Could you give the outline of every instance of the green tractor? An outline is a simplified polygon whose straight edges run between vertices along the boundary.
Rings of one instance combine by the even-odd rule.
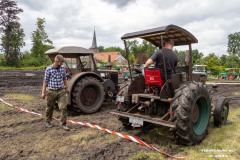
[[[227,68],[226,67],[225,72],[222,72],[218,73],[218,78],[219,80],[224,79],[233,80],[237,78],[238,74],[237,73],[239,72],[239,68]]]
[[[133,78],[130,71],[131,81],[127,84],[118,93],[118,110],[110,113],[118,116],[120,121],[124,127],[128,129],[139,128],[143,129],[160,126],[169,127],[173,134],[176,141],[185,145],[192,145],[201,143],[207,135],[210,124],[210,119],[213,115],[215,126],[225,125],[227,120],[229,108],[229,100],[225,97],[219,97],[216,101],[212,101],[210,91],[216,89],[216,85],[209,89],[202,80],[201,75],[196,73],[193,74],[192,57],[192,43],[197,43],[198,41],[191,33],[184,29],[175,25],[170,25],[136,32],[124,34],[121,38],[124,42],[128,56],[128,50],[126,40],[133,38],[141,38],[151,43],[157,47],[162,48],[165,39],[170,38],[174,40],[176,46],[188,45],[189,49],[188,54],[185,59],[187,65],[176,67],[171,79],[161,79],[161,73],[159,68],[144,68],[144,76],[139,72],[139,76]],[[166,63],[163,61],[165,73],[166,73]]]

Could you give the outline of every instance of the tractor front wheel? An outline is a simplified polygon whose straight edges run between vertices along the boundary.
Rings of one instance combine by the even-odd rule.
[[[218,76],[218,80],[222,80],[224,78],[222,76]]]

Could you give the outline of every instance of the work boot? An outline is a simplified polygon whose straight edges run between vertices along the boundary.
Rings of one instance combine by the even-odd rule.
[[[52,126],[53,125],[49,122],[46,122],[45,125],[47,128],[51,128]]]
[[[67,125],[62,125],[62,129],[66,131],[69,131],[71,129],[66,126]]]

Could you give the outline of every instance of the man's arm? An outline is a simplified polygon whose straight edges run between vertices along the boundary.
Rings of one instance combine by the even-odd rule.
[[[67,94],[70,94],[70,92],[68,88],[67,81],[66,69],[67,68],[63,67],[63,77],[64,85],[64,89],[65,89]]]
[[[43,81],[42,92],[42,98],[45,99],[46,95],[46,89],[48,85],[47,82]]]
[[[158,59],[159,55],[161,52],[160,50],[157,50],[146,62],[144,65],[144,67],[148,67],[152,64]]]
[[[67,94],[71,93],[70,92],[68,88],[67,81],[68,80],[64,80],[64,89],[65,89]]]
[[[144,69],[146,67],[148,67],[155,62],[150,58],[149,58],[144,65]]]
[[[43,81],[42,92],[42,98],[45,99],[46,95],[46,88],[48,87],[48,83],[50,79],[50,74],[48,68],[47,69],[46,67]]]

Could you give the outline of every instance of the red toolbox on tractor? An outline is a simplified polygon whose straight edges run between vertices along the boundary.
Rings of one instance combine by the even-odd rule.
[[[154,68],[144,68],[145,83],[148,85],[161,86],[165,85],[164,84],[164,82],[161,78],[161,73],[160,69]]]

